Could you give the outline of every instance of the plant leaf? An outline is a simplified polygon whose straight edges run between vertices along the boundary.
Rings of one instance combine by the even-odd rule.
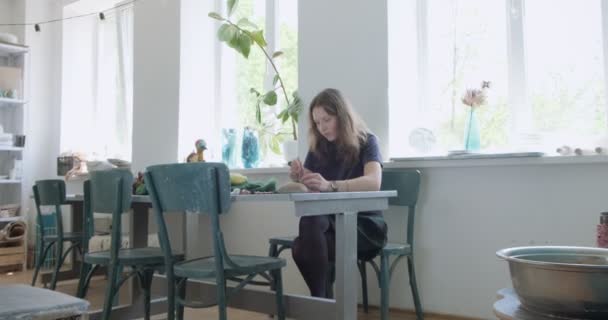
[[[218,13],[216,12],[209,12],[208,15],[211,18],[222,21],[225,19]]]
[[[231,16],[234,12],[236,9],[238,2],[238,0],[228,0],[227,2],[227,6],[228,16]]]
[[[258,29],[257,25],[250,21],[249,19],[245,18],[241,18],[237,23],[238,26],[242,28],[248,28],[256,30]]]
[[[279,74],[275,74],[275,76],[273,78],[273,85],[276,85],[279,80],[280,77]]]
[[[284,54],[284,52],[282,51],[277,51],[273,53],[272,56],[273,59],[280,56]]]
[[[252,38],[254,42],[255,42],[262,47],[265,47],[267,44],[264,37],[263,30],[256,30],[258,31],[249,32],[250,37]]]
[[[240,31],[237,30],[236,34],[228,41],[227,42],[228,46],[235,49],[237,52],[241,53],[241,49],[239,43]]]
[[[238,36],[238,46],[240,49],[240,51],[245,58],[248,58],[250,51],[252,42],[250,37],[248,34],[241,32]]]
[[[263,100],[265,104],[271,106],[276,105],[277,101],[277,96],[276,92],[272,91],[268,91],[264,96],[264,100]]]
[[[234,26],[227,23],[223,23],[218,30],[218,35],[217,33],[218,38],[220,41],[229,42],[236,36],[238,35],[238,29]]]
[[[258,98],[261,94],[256,90],[256,89],[252,87],[251,89],[250,87],[250,93],[255,93]]]

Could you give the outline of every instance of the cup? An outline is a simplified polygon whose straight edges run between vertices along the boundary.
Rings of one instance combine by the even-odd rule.
[[[24,147],[25,143],[25,140],[26,136],[24,135],[14,135],[14,146],[17,147]]]

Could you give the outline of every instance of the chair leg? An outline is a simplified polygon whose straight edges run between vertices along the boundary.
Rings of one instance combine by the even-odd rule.
[[[276,308],[277,316],[278,320],[285,320],[285,308],[283,298],[282,274],[281,269],[271,270],[273,277],[274,286],[276,290],[275,294],[276,298],[277,310]]]
[[[424,320],[423,312],[416,281],[414,263],[413,256],[408,256],[407,262],[410,284],[411,289],[415,307],[417,318],[417,320]]]
[[[327,279],[326,290],[326,298],[331,299],[335,298],[334,297],[333,285],[335,281],[335,264],[331,264],[328,271],[329,274]]]
[[[60,240],[56,242],[55,250],[56,248],[56,258],[54,272],[53,272],[51,284],[50,288],[51,290],[55,290],[56,289],[57,277],[59,272],[62,265],[63,249],[63,241]]]
[[[142,289],[144,294],[144,320],[150,320],[150,311],[151,289],[151,285],[153,277],[154,271],[155,270],[147,269],[146,270],[142,270],[137,273],[140,283]]]
[[[362,296],[363,308],[365,313],[368,313],[368,296],[367,283],[366,266],[366,262],[362,260],[358,262],[358,265],[361,277],[362,289]]]
[[[167,267],[166,273],[167,283],[167,320],[175,320],[176,306],[178,304],[175,298],[176,280],[171,267]]]
[[[178,281],[177,292],[178,295],[182,301],[185,300],[186,290],[187,278],[183,278]],[[184,305],[180,303],[176,303],[177,312],[177,319],[179,320],[183,320],[184,314]]]
[[[40,252],[37,260],[33,278],[32,281],[32,286],[35,286],[38,274],[40,269],[46,258],[48,251],[52,246],[53,242],[50,243],[45,246],[44,247],[44,242],[41,242],[42,247],[43,245],[43,250],[40,250]]]
[[[83,298],[84,296],[84,292],[83,294],[85,284],[87,279],[86,279],[89,272],[92,267],[90,264],[84,262],[84,259],[81,263],[80,274],[77,290],[76,297]]]
[[[226,290],[226,282],[223,278],[222,281],[218,282],[217,285],[217,300],[219,315],[219,320],[227,320],[227,311]]]
[[[108,265],[109,273],[107,285],[105,298],[104,305],[102,317],[103,320],[109,320],[111,313],[113,305],[115,293],[119,289],[115,286],[118,280],[120,265],[117,263],[111,263]]]
[[[278,252],[278,248],[277,244],[270,244],[268,256],[271,257],[278,257],[279,253]],[[271,281],[269,286],[271,291],[275,291],[274,282],[275,281]],[[272,273],[271,271],[271,275],[272,277]]]
[[[380,319],[385,320],[389,319],[388,312],[389,314],[389,276],[390,278],[389,271],[389,266],[388,255],[384,254],[381,254],[381,264],[380,269],[381,273],[380,278],[381,302],[381,315]]]
[[[99,265],[91,265],[86,275],[84,280],[83,285],[80,289],[81,290],[77,297],[82,298],[86,297],[90,283],[91,278],[92,276],[99,267]]]

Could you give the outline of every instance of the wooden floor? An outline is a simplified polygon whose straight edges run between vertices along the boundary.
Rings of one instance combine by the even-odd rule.
[[[93,278],[92,282],[86,299],[90,301],[92,310],[100,309],[103,304],[103,299],[105,284],[103,277]],[[30,270],[25,272],[3,273],[0,274],[0,284],[13,284],[17,283],[30,284],[33,272]],[[186,309],[185,314],[185,319],[210,320],[217,319],[217,308],[208,308],[206,309]],[[270,319],[267,315],[233,309],[228,309],[228,318],[231,320],[266,320]],[[57,290],[71,295],[75,294],[77,283],[76,281],[64,281],[57,284]],[[415,320],[414,314],[401,311],[391,311],[391,320]],[[378,309],[373,309],[367,314],[360,311],[358,316],[358,320],[380,320]],[[428,315],[424,320],[456,320],[457,318],[452,317]],[[162,316],[152,317],[158,320],[166,318]],[[126,293],[120,296],[125,297]]]

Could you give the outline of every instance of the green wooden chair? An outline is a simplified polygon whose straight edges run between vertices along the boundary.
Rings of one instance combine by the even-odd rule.
[[[129,248],[121,249],[122,235],[122,225],[121,220],[122,214],[130,212],[133,177],[130,171],[123,169],[115,169],[111,170],[90,172],[90,180],[84,182],[85,239],[89,239],[93,234],[94,227],[93,222],[93,213],[112,214],[111,243],[110,250],[85,253],[82,267],[77,296],[81,298],[86,296],[91,277],[98,267],[103,266],[108,267],[108,283],[106,289],[102,319],[110,319],[112,308],[115,302],[115,297],[121,286],[125,281],[133,276],[137,276],[144,295],[144,303],[145,319],[150,320],[150,290],[154,272],[164,270],[165,258],[160,248],[147,247],[143,248]],[[122,278],[122,271],[124,267],[130,267],[130,272]],[[172,255],[172,259],[182,259],[184,255]]]
[[[64,180],[41,180],[34,183],[33,190],[34,198],[37,211],[37,219],[40,232],[39,236],[40,242],[39,254],[36,260],[35,270],[32,281],[32,286],[35,286],[40,268],[44,263],[51,247],[55,246],[55,264],[50,285],[50,289],[55,290],[59,271],[69,253],[76,248],[82,255],[82,233],[70,232],[64,232],[63,226],[61,206],[66,204],[66,188]],[[56,226],[56,234],[45,234],[42,215],[41,206],[53,206]],[[64,254],[63,249],[64,242],[71,242],[68,249]]]
[[[166,272],[168,284],[168,319],[173,320],[175,310],[179,320],[183,319],[183,307],[202,308],[218,305],[219,311],[219,320],[227,320],[226,308],[228,299],[247,284],[260,284],[253,278],[259,275],[267,279],[273,279],[276,292],[277,315],[280,320],[284,319],[283,295],[282,290],[281,268],[286,265],[285,260],[279,258],[242,255],[229,255],[225,247],[219,220],[220,214],[228,212],[231,205],[229,171],[225,164],[219,163],[187,163],[150,166],[145,174],[145,181],[152,200],[155,211],[160,245],[165,255]],[[213,255],[175,263],[171,258],[172,252],[164,217],[165,212],[207,213],[210,217],[210,230],[213,240]],[[217,286],[216,302],[204,303],[197,301],[188,301],[184,298],[188,278],[197,279],[215,279]],[[226,281],[234,281],[239,284],[229,291],[226,286]]]
[[[368,262],[376,272],[381,293],[381,320],[388,320],[390,279],[397,264],[402,258],[406,257],[410,282],[416,313],[418,320],[424,320],[423,312],[417,287],[414,265],[414,224],[415,212],[420,186],[421,176],[419,170],[384,170],[382,181],[382,190],[397,190],[398,196],[389,199],[389,205],[403,206],[407,207],[408,216],[406,229],[407,235],[407,243],[387,243],[380,253],[380,266],[373,260],[366,261],[358,260],[358,266],[362,280],[363,307],[366,314],[368,310],[368,299],[366,266]],[[277,237],[269,239],[270,247],[268,255],[276,257],[284,250],[292,248],[294,237]],[[396,257],[391,264],[390,257]]]

